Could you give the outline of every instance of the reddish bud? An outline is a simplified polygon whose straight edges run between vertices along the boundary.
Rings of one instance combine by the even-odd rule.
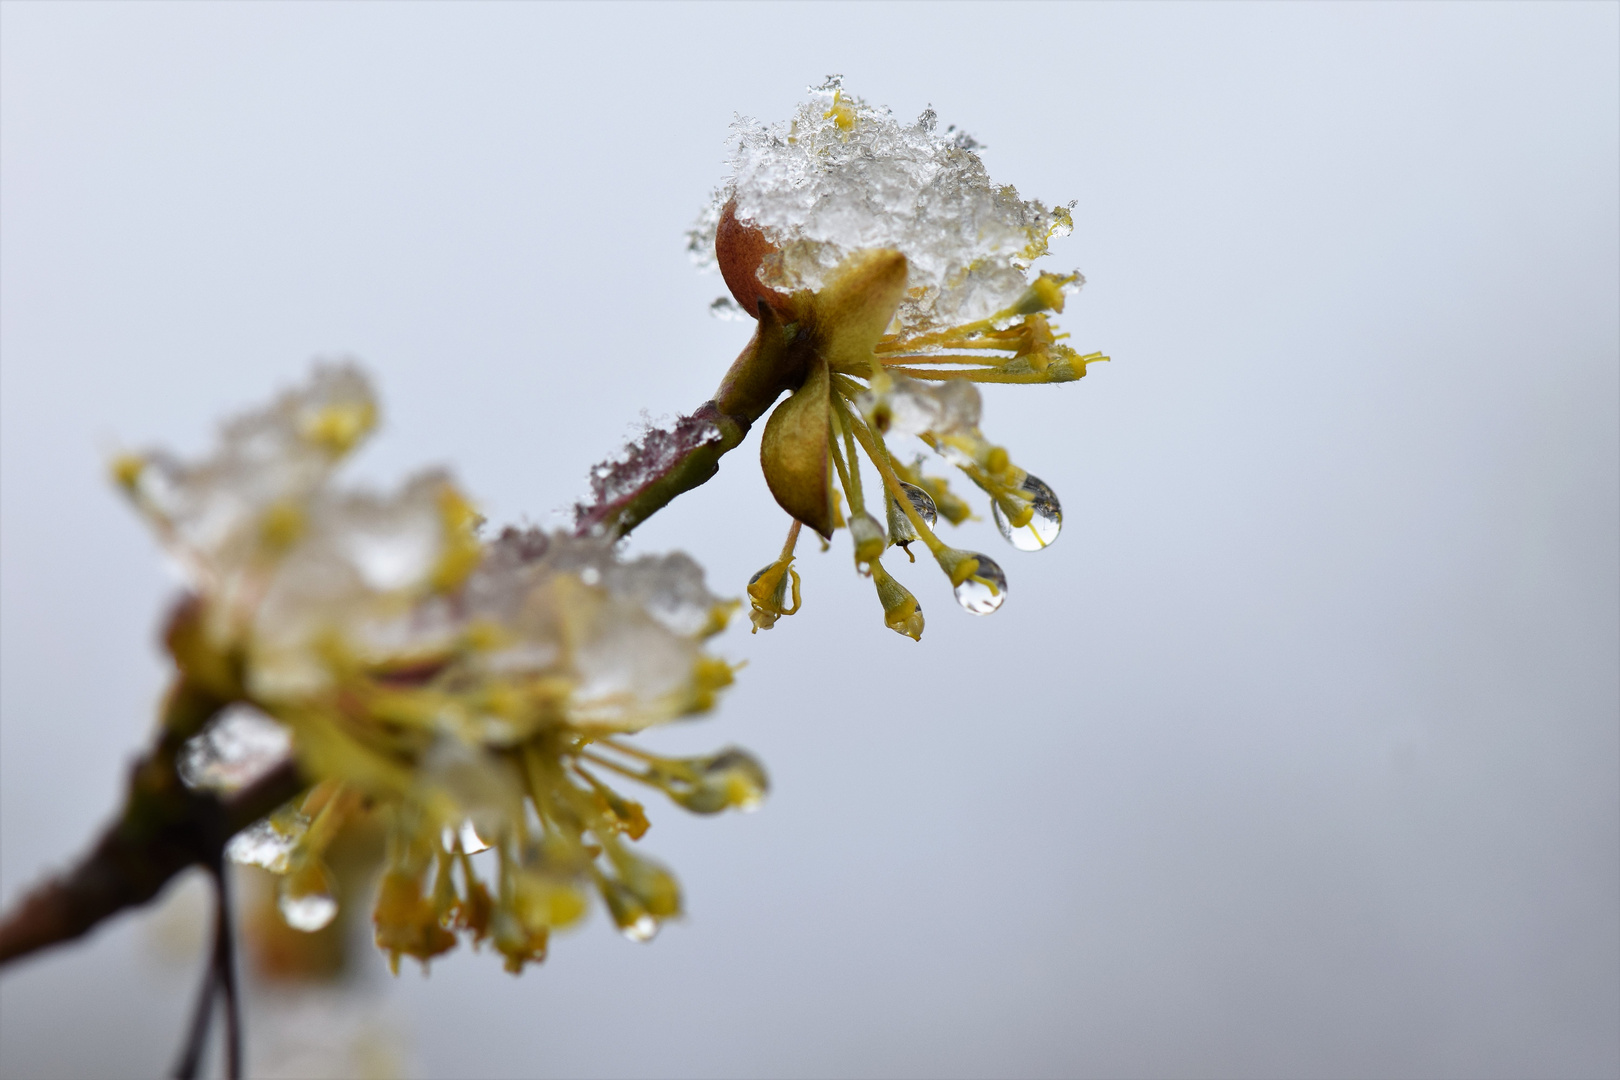
[[[787,321],[792,321],[787,296],[767,287],[758,279],[758,270],[765,257],[779,250],[754,223],[737,219],[734,199],[723,208],[716,232],[715,246],[718,265],[723,278],[734,299],[752,317],[757,318],[757,305],[761,299]]]

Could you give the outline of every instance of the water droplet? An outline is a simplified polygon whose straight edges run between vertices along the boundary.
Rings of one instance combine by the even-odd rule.
[[[1062,510],[1057,496],[1049,486],[1033,475],[1026,475],[1020,491],[1030,504],[1032,511],[1029,522],[1014,528],[997,500],[991,499],[992,515],[1001,534],[1017,549],[1027,551],[1040,550],[1052,544],[1060,532],[1062,521]]]
[[[279,909],[286,923],[295,929],[306,932],[315,932],[330,924],[338,910],[337,901],[330,895],[318,893],[295,897],[283,895],[279,900]]]
[[[306,857],[279,881],[277,898],[279,911],[290,927],[306,932],[317,931],[329,924],[336,915],[338,903],[334,895],[336,886],[330,871],[318,857]]]
[[[919,539],[919,535],[896,499],[891,495],[888,501],[889,532],[892,544],[906,547],[909,554],[909,544]],[[938,511],[932,497],[922,488],[902,481],[901,486],[917,515],[932,529],[937,523]]]
[[[954,589],[955,595],[962,608],[973,614],[984,615],[997,610],[1004,602],[1007,592],[1006,578],[1000,567],[992,560],[982,554],[972,553],[979,562],[975,572]]]
[[[588,566],[581,570],[579,576],[581,581],[588,586],[596,586],[601,580],[601,573],[596,567]]]
[[[750,753],[734,747],[729,747],[707,759],[695,759],[681,763],[696,771],[688,790],[670,793],[673,798],[687,809],[698,813],[715,813],[730,807],[748,813],[760,808],[769,789],[769,779],[762,765]]]
[[[649,914],[644,912],[620,928],[623,935],[630,940],[640,942],[649,942],[655,937],[659,929],[659,921]]]

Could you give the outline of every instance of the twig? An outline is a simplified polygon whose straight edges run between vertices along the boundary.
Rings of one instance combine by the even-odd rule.
[[[217,906],[216,931],[213,956],[213,965],[225,1013],[227,1080],[240,1080],[242,1073],[242,1024],[234,957],[234,933],[227,871],[222,857],[210,868],[216,886]]]
[[[113,914],[149,902],[176,874],[193,865],[208,866],[220,860],[229,838],[299,793],[305,785],[294,762],[288,759],[227,800],[189,790],[181,783],[173,766],[174,746],[163,740],[132,768],[129,795],[119,819],[110,826],[93,849],[74,868],[38,886],[0,919],[0,966],[50,946],[76,939]]]
[[[182,1052],[173,1072],[175,1080],[194,1080],[198,1073],[212,1014],[214,1002],[218,988],[218,965],[211,961],[205,966],[203,982],[199,990]],[[216,913],[216,937],[218,920]]]
[[[720,458],[743,441],[753,423],[785,392],[801,384],[806,368],[806,345],[797,325],[784,326],[761,300],[755,334],[727,372],[713,398],[668,429],[652,429],[628,447],[621,461],[602,463],[592,470],[592,500],[575,506],[575,534],[621,538],[676,497],[707,482],[718,471]]]

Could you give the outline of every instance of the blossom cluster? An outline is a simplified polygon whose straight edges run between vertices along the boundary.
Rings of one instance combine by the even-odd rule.
[[[736,129],[731,176],[689,236],[694,257],[719,268],[737,308],[759,322],[754,339],[734,366],[716,402],[719,413],[742,412],[747,420],[791,391],[770,413],[760,447],[765,479],[778,504],[795,519],[780,557],[757,573],[748,588],[756,631],[799,608],[799,577],[791,564],[801,523],[828,539],[837,528],[849,530],[858,572],[872,577],[890,629],[920,639],[924,621],[916,598],[880,565],[886,549],[921,541],[944,571],[962,607],[978,615],[999,609],[1007,593],[1007,576],[989,555],[953,549],[934,532],[941,515],[954,525],[972,515],[942,477],[924,475],[921,455],[908,462],[889,441],[912,436],[959,470],[988,495],[993,519],[1004,537],[1018,550],[1041,550],[1057,539],[1062,508],[1052,488],[1022,468],[980,429],[982,402],[976,384],[1055,384],[1079,380],[1102,354],[1079,354],[1051,321],[1082,282],[1079,273],[1030,273],[1053,239],[1072,230],[1070,209],[1021,199],[1014,188],[991,183],[972,139],[951,129],[941,134],[931,109],[910,125],[846,92],[837,77],[816,88],[788,122],[769,126],[741,120]],[[879,474],[876,491],[862,482],[862,455]]]
[[[486,541],[474,506],[445,472],[424,472],[385,495],[341,484],[334,471],[377,422],[377,405],[366,378],[351,364],[328,364],[269,406],[227,423],[212,454],[190,462],[161,451],[124,457],[114,466],[118,479],[184,573],[190,593],[168,636],[181,676],[222,702],[248,706],[281,734],[311,786],[304,795],[232,841],[231,856],[280,873],[280,908],[292,926],[314,931],[333,919],[340,898],[323,854],[346,823],[381,818],[387,829],[387,856],[374,914],[377,943],[391,955],[427,959],[453,948],[460,936],[491,940],[513,972],[545,955],[550,931],[581,919],[594,893],[626,935],[646,939],[682,906],[673,875],[635,849],[648,824],[644,809],[609,782],[632,779],[699,813],[758,806],[768,786],[761,766],[736,748],[692,760],[648,754],[626,738],[645,728],[710,709],[733,669],[703,648],[736,606],[709,593],[700,568],[684,554],[624,560],[607,540],[509,528]],[[227,712],[193,741],[186,776],[194,784],[240,783],[251,728]]]

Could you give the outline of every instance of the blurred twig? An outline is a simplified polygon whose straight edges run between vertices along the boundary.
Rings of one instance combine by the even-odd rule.
[[[247,787],[226,799],[188,789],[180,780],[175,764],[176,740],[166,736],[133,766],[125,808],[96,844],[72,869],[36,887],[0,918],[0,966],[50,946],[76,939],[113,914],[149,902],[175,876],[192,865],[218,865],[228,839],[299,793],[303,783],[295,763],[287,759]]]

